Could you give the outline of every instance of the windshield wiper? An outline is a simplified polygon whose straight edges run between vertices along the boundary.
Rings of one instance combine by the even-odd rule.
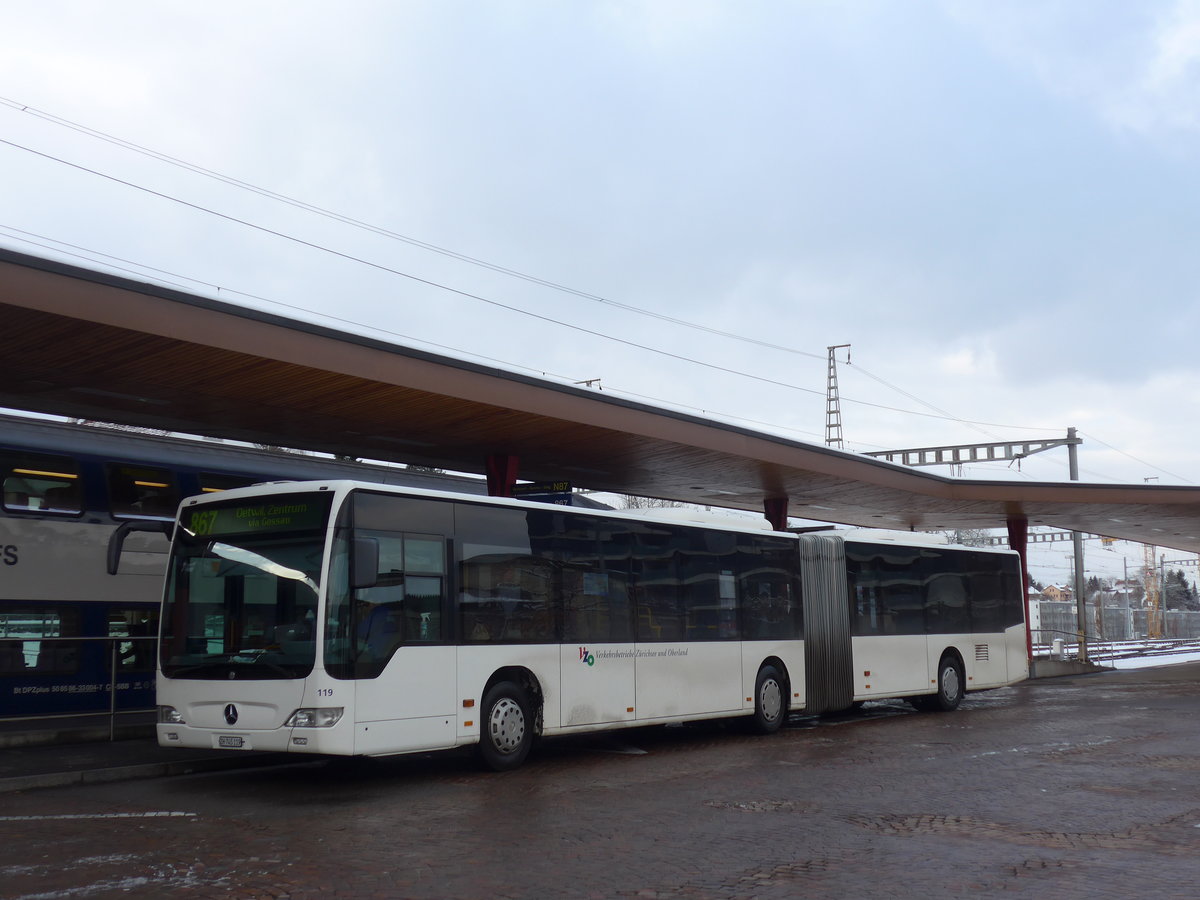
[[[303,677],[295,674],[291,671],[278,664],[260,659],[249,662],[245,662],[239,661],[237,664],[242,667],[258,668],[259,667],[268,669],[268,670],[285,676],[291,678]]]
[[[244,671],[259,668],[290,678],[304,677],[297,675],[289,668],[261,657],[251,658],[243,655],[239,652],[211,655],[202,662],[175,667],[168,663],[163,668],[172,678],[205,672],[224,671]]]
[[[228,668],[232,664],[223,656],[220,660],[213,660],[197,664],[175,667],[168,663],[163,666],[164,672],[171,677],[175,677],[202,672]]]

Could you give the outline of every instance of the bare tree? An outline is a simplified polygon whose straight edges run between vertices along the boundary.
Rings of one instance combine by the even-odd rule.
[[[977,529],[963,528],[961,529],[951,529],[943,532],[952,543],[967,546],[979,547],[990,546],[992,535],[987,529]]]
[[[622,495],[622,508],[627,509],[670,508],[682,508],[686,505],[682,502],[655,498],[643,497],[632,495]]]

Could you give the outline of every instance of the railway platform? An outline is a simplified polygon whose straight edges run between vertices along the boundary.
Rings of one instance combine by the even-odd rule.
[[[137,736],[111,741],[0,746],[0,794],[42,788],[89,784],[280,764],[284,758],[281,754],[263,753],[232,754],[218,751],[184,751],[160,748],[149,734],[143,732]]]

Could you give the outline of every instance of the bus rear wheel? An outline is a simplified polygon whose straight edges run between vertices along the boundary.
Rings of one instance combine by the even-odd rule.
[[[937,678],[937,689],[935,693],[904,698],[918,711],[951,711],[957,708],[965,694],[965,681],[961,664],[955,656],[948,653],[942,657],[939,663]]]
[[[769,734],[779,731],[787,717],[787,697],[784,680],[776,668],[771,665],[764,665],[759,671],[756,681],[754,698],[755,706],[752,722],[753,730],[761,734]]]
[[[960,663],[951,654],[944,655],[939,663],[937,682],[938,690],[929,700],[929,708],[944,711],[951,711],[957,708],[963,698],[965,690],[965,681]]]
[[[533,719],[527,692],[518,684],[505,681],[493,685],[485,694],[482,705],[481,733],[478,748],[478,753],[481,763],[488,769],[499,772],[517,768],[523,763],[529,752],[533,739]]]

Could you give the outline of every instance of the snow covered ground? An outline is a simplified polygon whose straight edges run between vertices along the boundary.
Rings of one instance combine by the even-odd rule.
[[[1200,661],[1200,642],[1189,642],[1185,643],[1161,641],[1155,642],[1132,641],[1111,643],[1105,642],[1089,644],[1089,655],[1093,662],[1121,670],[1136,669],[1181,664]],[[1065,647],[1067,659],[1077,658],[1077,647],[1072,644]],[[1046,649],[1035,645],[1034,652],[1036,658],[1044,658],[1048,655]]]
[[[1101,664],[1123,670],[1154,667],[1200,661],[1200,648],[1193,648],[1167,653],[1132,656],[1101,660]]]

